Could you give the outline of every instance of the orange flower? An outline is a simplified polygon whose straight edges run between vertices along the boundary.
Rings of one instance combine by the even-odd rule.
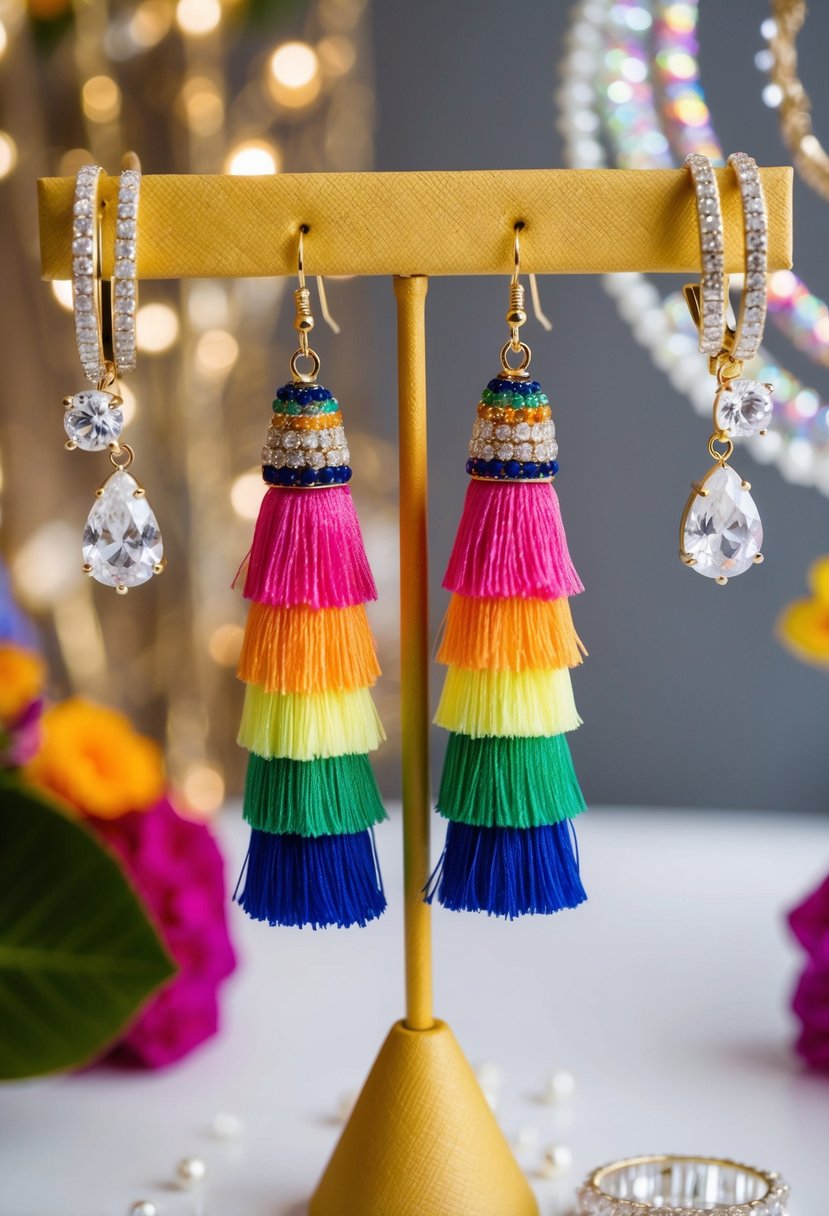
[[[43,689],[45,671],[43,662],[39,655],[15,645],[0,645],[0,723],[8,726],[14,723],[31,703],[38,699]]]
[[[40,751],[24,772],[28,780],[57,796],[81,814],[108,819],[116,818],[129,812],[146,810],[160,798],[164,787],[161,751],[156,743],[136,731],[126,716],[109,708],[78,698],[72,698],[48,710],[43,719],[44,741]]]

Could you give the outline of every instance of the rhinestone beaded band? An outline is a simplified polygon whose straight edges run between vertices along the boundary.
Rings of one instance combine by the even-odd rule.
[[[677,1156],[649,1156],[617,1162],[594,1171],[577,1191],[577,1216],[674,1216],[788,1216],[789,1188],[778,1175],[727,1160]]]
[[[96,385],[106,377],[101,325],[98,267],[98,186],[102,169],[96,165],[84,165],[78,171],[74,193],[72,250],[73,258],[73,309],[78,353],[86,377]]]
[[[344,484],[351,479],[350,455],[339,404],[328,389],[315,383],[294,382],[278,389],[274,403],[274,415],[261,456],[264,480],[270,484],[288,487],[324,487]]]
[[[725,325],[726,282],[724,274],[724,243],[723,224],[718,186],[711,163],[706,156],[694,153],[686,157],[685,165],[690,171],[694,187],[699,233],[702,270],[700,289],[700,329],[699,348],[702,353],[715,357],[723,348]]]
[[[114,274],[113,279],[113,349],[118,375],[133,371],[136,365],[136,320],[137,294],[136,257],[137,222],[141,175],[136,169],[123,170],[120,178],[117,205]]]
[[[745,279],[732,353],[737,359],[750,359],[756,355],[762,342],[767,310],[767,260],[768,232],[767,211],[756,161],[745,153],[735,153],[728,157],[728,163],[736,174],[741,196],[744,219],[745,249]]]

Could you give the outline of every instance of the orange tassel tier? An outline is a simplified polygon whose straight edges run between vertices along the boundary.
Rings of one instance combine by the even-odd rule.
[[[242,681],[259,686],[269,693],[314,693],[365,688],[375,684],[380,672],[364,604],[343,608],[315,609],[300,605],[288,608],[253,602],[250,607],[237,674]]]
[[[450,601],[437,660],[444,665],[475,670],[499,670],[522,671],[577,667],[587,652],[574,628],[569,601],[566,597],[549,601],[534,599],[496,599],[454,595]]]

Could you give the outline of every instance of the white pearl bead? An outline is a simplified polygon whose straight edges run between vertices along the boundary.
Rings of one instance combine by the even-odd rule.
[[[576,1086],[574,1075],[569,1070],[561,1069],[555,1071],[550,1077],[545,1094],[545,1100],[551,1104],[570,1099],[574,1094]]]
[[[176,1168],[176,1174],[180,1189],[190,1189],[200,1184],[206,1176],[206,1167],[204,1161],[197,1157],[186,1157],[179,1161]]]
[[[552,1178],[564,1173],[572,1167],[572,1151],[566,1145],[553,1145],[544,1152],[540,1171],[544,1177]]]
[[[148,1200],[139,1200],[131,1205],[129,1211],[129,1216],[158,1216],[158,1210],[155,1204]]]
[[[485,1061],[476,1068],[476,1076],[481,1087],[485,1090],[496,1090],[500,1088],[503,1080],[503,1076],[502,1071],[498,1065],[491,1061]]]
[[[519,1128],[515,1134],[514,1141],[515,1146],[520,1149],[529,1149],[533,1148],[537,1145],[539,1138],[539,1133],[537,1128],[532,1125],[526,1125]]]
[[[226,1140],[236,1139],[241,1135],[243,1128],[243,1122],[238,1116],[228,1113],[217,1113],[214,1117],[212,1123],[212,1132],[217,1139]]]

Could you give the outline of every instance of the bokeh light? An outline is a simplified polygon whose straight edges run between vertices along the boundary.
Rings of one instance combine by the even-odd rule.
[[[104,75],[96,75],[86,81],[82,89],[82,104],[85,115],[93,122],[98,123],[110,122],[119,116],[121,105],[121,93],[118,85],[111,77]]]
[[[267,488],[262,480],[261,471],[259,467],[244,473],[235,479],[231,487],[230,495],[232,507],[239,517],[248,520],[255,520],[258,514],[262,499]]]
[[[0,130],[0,179],[7,177],[14,169],[17,162],[17,147],[13,138],[6,132]]]
[[[218,329],[210,329],[201,336],[196,346],[195,357],[196,367],[201,374],[210,378],[220,378],[228,374],[238,359],[239,347],[237,340],[228,332]]]
[[[139,308],[136,315],[136,324],[137,346],[140,351],[151,354],[164,353],[174,346],[179,334],[179,321],[176,312],[166,303],[150,303]]]
[[[232,668],[236,666],[240,655],[244,636],[244,629],[238,624],[229,622],[221,625],[214,629],[209,638],[208,649],[210,656],[217,665]]]
[[[72,284],[71,280],[53,280],[51,284],[51,289],[54,297],[61,308],[71,312],[73,308],[73,297]]]
[[[242,142],[232,149],[228,156],[224,170],[231,175],[252,176],[269,175],[277,172],[279,168],[278,154],[276,148],[267,141],[259,139],[250,139]]]
[[[319,94],[321,86],[320,75],[320,62],[316,51],[309,44],[302,42],[287,42],[276,48],[270,59],[268,82],[271,94],[277,103],[288,108],[302,108],[313,102]]]
[[[180,29],[184,34],[195,37],[201,37],[209,34],[216,30],[221,21],[222,11],[219,0],[178,0],[176,7],[176,21]]]
[[[223,802],[225,791],[225,783],[222,774],[213,766],[203,763],[192,764],[186,771],[181,786],[181,792],[189,809],[200,815],[208,815],[218,810]]]

